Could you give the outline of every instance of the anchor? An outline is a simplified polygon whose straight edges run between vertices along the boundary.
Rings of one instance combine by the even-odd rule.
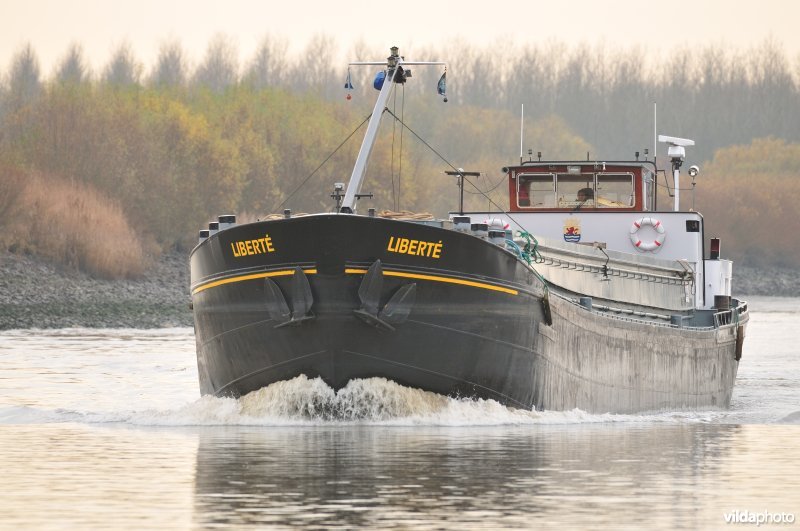
[[[380,309],[380,297],[383,281],[382,263],[378,259],[368,270],[359,288],[358,294],[362,304],[361,308],[353,311],[356,316],[366,323],[377,328],[390,331],[395,331],[395,327],[405,322],[409,315],[415,301],[416,291],[416,283],[406,284],[397,290],[382,309]]]
[[[271,319],[279,323],[274,328],[284,327],[288,325],[297,326],[315,317],[311,310],[313,303],[313,297],[308,280],[303,270],[299,266],[294,269],[291,288],[292,298],[292,309],[291,312],[285,298],[277,284],[269,278],[265,278],[265,293],[267,304],[267,310]]]

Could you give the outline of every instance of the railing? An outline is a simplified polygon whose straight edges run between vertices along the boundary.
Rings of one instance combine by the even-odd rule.
[[[638,271],[633,271],[625,269],[571,261],[558,258],[548,255],[544,255],[541,263],[556,267],[584,271],[595,274],[602,274],[607,277],[613,276],[638,280],[655,283],[692,285],[694,279],[690,274],[680,276],[677,272],[673,272],[673,276],[659,275]]]
[[[592,309],[601,310],[596,315],[615,320],[647,324],[654,326],[670,328],[679,328],[698,331],[709,331],[733,324],[738,324],[740,317],[748,312],[747,302],[737,301],[737,306],[729,310],[718,312],[713,315],[714,326],[679,326],[671,322],[671,316],[664,314],[657,314],[601,305],[593,304]],[[550,293],[555,296],[585,310],[590,311],[577,300],[552,292]],[[665,320],[670,322],[659,322],[653,319]]]
[[[599,305],[592,305],[592,308],[600,310],[600,312],[593,312],[597,315],[605,318],[628,322],[647,324],[654,326],[669,328],[675,327],[668,322],[663,323],[651,319],[655,318],[668,320],[671,318],[667,315],[652,314],[644,312],[636,312],[632,310]],[[582,309],[589,311],[575,299],[551,292],[551,294]],[[712,329],[712,327],[684,327],[695,329]]]
[[[737,301],[737,305],[730,309],[714,313],[713,317],[715,329],[716,328],[733,324],[738,324],[740,316],[748,312],[748,307],[746,302],[741,301]]]

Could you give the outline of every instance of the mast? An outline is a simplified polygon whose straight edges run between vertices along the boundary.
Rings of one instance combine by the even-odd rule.
[[[674,211],[680,211],[680,170],[685,158],[685,147],[694,146],[695,142],[693,140],[662,135],[658,135],[658,141],[664,143],[668,143],[668,152],[667,156],[670,157],[673,172],[674,194]]]
[[[362,187],[368,162],[376,140],[378,130],[388,101],[396,83],[405,83],[407,77],[411,77],[411,70],[404,69],[402,65],[447,65],[443,62],[406,62],[398,53],[398,47],[392,47],[386,62],[354,62],[349,65],[369,65],[386,67],[384,81],[372,112],[363,141],[341,204],[340,213],[356,213],[356,203]]]

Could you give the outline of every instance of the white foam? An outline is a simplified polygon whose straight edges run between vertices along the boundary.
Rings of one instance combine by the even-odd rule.
[[[337,393],[320,378],[310,379],[302,375],[287,381],[278,382],[237,399],[205,396],[174,409],[102,412],[82,412],[59,409],[52,411],[24,407],[0,408],[0,424],[19,424],[73,422],[92,424],[118,423],[140,426],[269,426],[352,424],[403,426],[494,426],[544,424],[713,422],[725,413],[720,411],[694,411],[664,412],[641,415],[591,414],[577,409],[565,412],[524,410],[504,406],[493,400],[453,398],[403,386],[384,378],[354,379]]]
[[[125,421],[137,425],[205,426],[212,425],[280,426],[291,425],[344,424],[362,424],[408,426],[477,426],[627,422],[710,422],[719,412],[676,412],[635,415],[591,414],[578,410],[563,412],[541,412],[506,407],[493,400],[452,398],[404,386],[382,378],[373,378],[351,381],[337,393],[319,378],[311,379],[301,375],[291,380],[276,383],[237,399],[207,396],[176,410],[159,412],[153,411],[132,414]]]

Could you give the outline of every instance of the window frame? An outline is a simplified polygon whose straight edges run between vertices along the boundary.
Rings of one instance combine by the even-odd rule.
[[[556,190],[556,174],[552,172],[529,172],[525,173],[520,173],[516,175],[517,184],[516,195],[517,208],[531,209],[535,209],[539,210],[556,208],[555,198]],[[542,206],[536,206],[532,204],[526,205],[521,205],[519,192],[524,180],[530,183],[537,177],[541,178],[549,176],[551,185],[551,192],[553,195],[553,204],[549,206],[542,204]],[[530,186],[528,188],[528,197],[530,202],[531,197]],[[539,192],[546,192],[544,189]],[[546,182],[543,178],[542,182]]]
[[[595,175],[595,208],[604,209],[614,208],[615,209],[626,209],[635,208],[636,204],[636,175],[632,172],[597,172]],[[598,191],[598,186],[600,182],[600,178],[604,176],[615,176],[620,177],[625,176],[630,178],[630,203],[623,206],[618,205],[606,206],[599,204],[600,195]]]

